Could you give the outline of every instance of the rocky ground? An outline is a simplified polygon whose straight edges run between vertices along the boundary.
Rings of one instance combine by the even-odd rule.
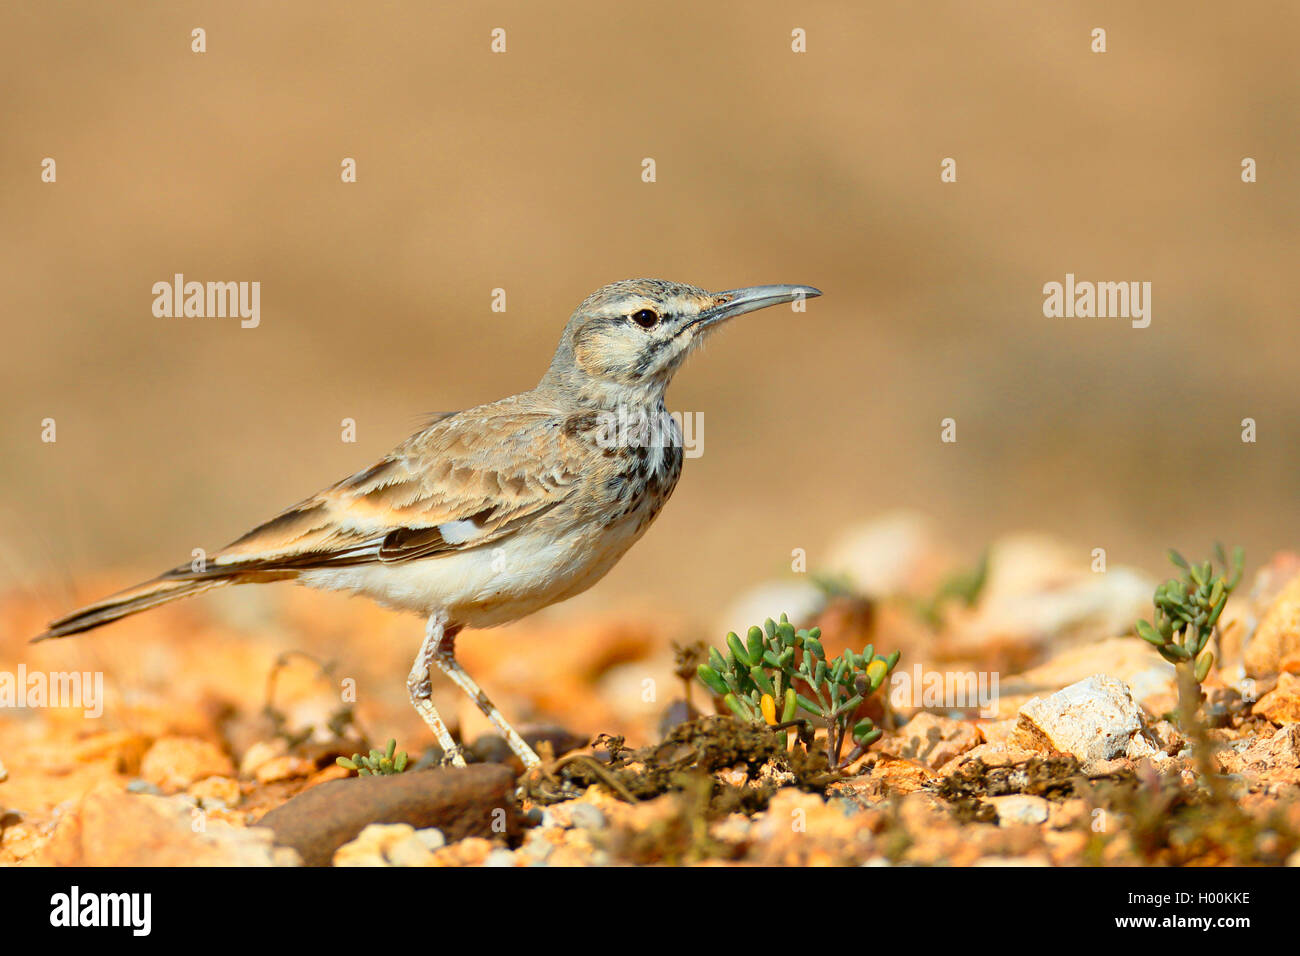
[[[218,599],[176,605],[80,639],[27,646],[52,611],[49,601],[13,592],[0,603],[0,673],[102,672],[103,714],[46,706],[0,708],[0,863],[8,865],[286,865],[391,866],[694,864],[1208,865],[1300,862],[1300,556],[1254,556],[1220,623],[1218,664],[1206,680],[1201,727],[1176,729],[1174,669],[1132,633],[1133,620],[1150,614],[1155,577],[1043,539],[1011,536],[990,546],[988,573],[972,603],[942,583],[975,562],[959,560],[924,518],[894,514],[851,529],[814,572],[758,585],[709,626],[644,612],[579,621],[561,612],[461,642],[460,659],[543,753],[544,767],[525,776],[473,707],[440,684],[435,696],[477,761],[467,770],[440,769],[423,727],[405,700],[404,679],[420,624],[367,605],[284,587],[242,589]],[[721,636],[785,611],[799,625],[820,625],[828,654],[866,644],[902,652],[888,701],[874,700],[871,715],[886,731],[865,756],[835,773],[782,734],[719,716],[705,688],[689,678],[693,641],[721,645]],[[394,737],[411,756],[402,774],[359,778],[334,762]],[[987,698],[956,700],[955,691],[982,686]],[[88,582],[85,598],[124,582]],[[931,696],[901,693],[904,678]]]

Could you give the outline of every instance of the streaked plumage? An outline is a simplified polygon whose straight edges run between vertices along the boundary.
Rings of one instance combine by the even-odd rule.
[[[608,423],[622,411],[667,421],[664,393],[672,375],[710,327],[738,313],[821,294],[809,287],[775,286],[713,294],[684,284],[644,279],[614,283],[589,296],[571,316],[546,376],[533,391],[441,417],[378,462],[280,513],[214,554],[198,570],[188,564],[59,619],[37,640],[74,634],[170,601],[225,585],[293,579],[309,587],[353,592],[430,618],[426,639],[409,680],[413,702],[455,760],[452,740],[428,700],[428,664],[436,664],[471,694],[530,766],[536,758],[454,660],[454,636],[461,628],[497,626],[579,593],[598,581],[644,532],[674,489],[682,468],[680,433],[666,444],[610,442]]]

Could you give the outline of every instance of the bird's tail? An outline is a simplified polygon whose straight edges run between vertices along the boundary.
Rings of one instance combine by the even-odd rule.
[[[137,613],[212,589],[234,583],[235,577],[214,577],[199,579],[180,580],[164,575],[118,593],[52,621],[45,632],[32,639],[32,643],[80,633]]]

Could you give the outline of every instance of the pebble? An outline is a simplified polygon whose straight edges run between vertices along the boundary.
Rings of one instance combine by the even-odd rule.
[[[1013,794],[983,798],[994,807],[998,816],[998,825],[1009,826],[1025,824],[1037,825],[1047,821],[1050,808],[1048,801],[1041,797],[1025,794]]]
[[[1244,650],[1244,662],[1247,675],[1258,678],[1277,673],[1280,669],[1283,658],[1300,650],[1300,574],[1296,574],[1286,585],[1263,615],[1262,619]]]
[[[544,830],[535,829],[528,832],[519,851],[527,860],[533,863],[539,863],[545,861],[553,852],[555,845]]]
[[[442,831],[436,828],[425,828],[416,831],[414,835],[428,850],[433,851],[441,848],[446,845],[447,841],[445,836]]]
[[[578,802],[570,809],[570,819],[573,826],[584,830],[595,831],[604,829],[607,825],[607,821],[603,812],[591,804]]]
[[[1254,704],[1252,711],[1279,725],[1300,722],[1300,678],[1288,673],[1284,673],[1279,676],[1277,686]]]
[[[448,843],[472,836],[508,838],[519,829],[513,800],[514,774],[505,766],[480,764],[462,768],[441,768],[383,776],[355,777],[331,781],[311,787],[262,817],[258,824],[275,830],[277,844],[295,848],[308,866],[328,866],[337,849],[357,837],[369,823],[406,824],[417,830],[437,828]]]
[[[141,760],[140,776],[164,791],[172,792],[184,789],[199,780],[213,776],[233,776],[236,770],[229,756],[213,743],[196,737],[163,737],[156,740]]]

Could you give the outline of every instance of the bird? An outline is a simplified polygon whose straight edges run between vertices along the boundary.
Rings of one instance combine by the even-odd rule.
[[[682,430],[665,405],[666,388],[689,354],[728,319],[787,302],[795,309],[822,292],[808,285],[766,285],[712,292],[684,283],[644,278],[616,281],[587,296],[569,317],[549,366],[536,387],[508,398],[439,416],[380,460],[292,506],[202,560],[183,565],[54,620],[33,642],[77,634],[167,603],[230,585],[290,580],[310,588],[351,593],[426,618],[425,635],[406,681],[410,702],[438,741],[446,765],[465,767],[465,757],[431,700],[434,667],[469,695],[528,771],[541,763],[538,756],[455,658],[455,639],[463,628],[488,628],[514,621],[586,590],[606,574],[655,519],[678,483],[683,463]]]

